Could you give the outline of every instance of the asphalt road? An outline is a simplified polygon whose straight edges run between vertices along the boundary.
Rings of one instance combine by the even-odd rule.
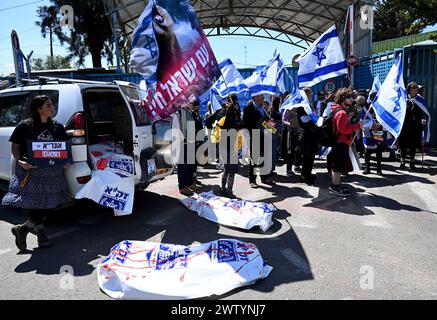
[[[0,299],[110,299],[99,289],[95,268],[108,253],[112,246],[123,240],[143,240],[190,245],[195,242],[207,242],[221,238],[235,238],[251,242],[257,245],[264,259],[274,268],[269,277],[252,285],[215,298],[228,299],[437,299],[437,186],[437,157],[427,156],[425,168],[414,173],[398,170],[399,163],[384,162],[385,177],[352,175],[343,180],[352,187],[353,197],[346,199],[330,196],[327,189],[329,181],[323,161],[316,161],[317,182],[314,187],[297,183],[297,177],[285,177],[285,166],[278,167],[274,185],[252,190],[244,176],[237,176],[234,190],[236,195],[244,199],[274,203],[278,209],[274,215],[274,224],[265,234],[256,228],[249,231],[243,231],[218,225],[200,218],[180,205],[176,175],[151,185],[146,191],[136,194],[134,214],[123,217],[114,217],[110,211],[86,201],[70,209],[57,212],[47,221],[47,233],[54,243],[53,248],[42,250],[37,248],[36,237],[29,234],[28,241],[29,252],[18,255],[10,229],[12,225],[21,223],[26,219],[21,211],[0,206]],[[212,167],[200,169],[199,178],[206,184],[205,191],[218,188],[221,173]],[[66,271],[75,277],[66,276]]]

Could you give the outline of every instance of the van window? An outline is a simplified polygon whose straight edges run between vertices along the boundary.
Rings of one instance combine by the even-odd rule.
[[[39,91],[29,91],[25,92],[21,91],[18,93],[6,94],[0,97],[0,127],[12,127],[17,125],[20,121],[30,117],[30,108],[29,110],[30,103],[33,98],[38,95],[46,95],[50,97],[54,106],[54,117],[57,113],[58,109],[59,96],[59,92],[55,90],[43,90]]]
[[[54,110],[53,117],[57,116],[59,101],[59,91],[55,90],[43,90],[39,91],[30,91],[28,92],[28,96],[25,102],[25,104],[21,114],[21,119],[19,120],[23,120],[30,117],[30,103],[34,97],[38,96],[39,95],[47,95],[51,100],[54,106]]]
[[[146,98],[147,93],[143,90],[139,88],[131,86],[120,86],[124,94],[128,100],[132,111],[134,115],[137,126],[142,126],[150,124],[150,120],[146,112],[144,107],[141,106],[141,102]]]
[[[21,110],[27,98],[27,94],[13,95],[0,97],[0,127],[14,127],[20,122],[20,118]]]

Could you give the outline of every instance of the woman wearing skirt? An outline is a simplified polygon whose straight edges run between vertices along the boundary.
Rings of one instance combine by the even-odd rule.
[[[30,103],[31,118],[22,121],[18,124],[9,140],[12,144],[12,153],[17,162],[15,169],[15,173],[10,182],[9,191],[2,200],[2,205],[18,207],[27,210],[28,218],[25,223],[13,227],[12,232],[16,239],[16,246],[23,251],[27,249],[26,239],[29,232],[34,231],[37,236],[39,248],[46,248],[51,246],[51,242],[47,237],[43,228],[43,224],[50,210],[58,207],[70,201],[71,197],[64,174],[64,165],[55,165],[43,167],[36,167],[27,162],[27,141],[65,141],[69,139],[63,126],[52,119],[54,108],[49,96],[37,96]]]

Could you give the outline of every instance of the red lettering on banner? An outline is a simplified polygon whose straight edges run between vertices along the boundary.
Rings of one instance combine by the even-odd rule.
[[[196,47],[189,51],[179,63],[171,67],[163,78],[158,80],[155,93],[151,96],[149,91],[149,96],[142,104],[146,111],[153,120],[158,120],[169,116],[188,103],[191,96],[198,97],[209,89],[219,75],[219,69],[214,57],[212,50],[204,33]]]
[[[34,158],[37,159],[68,159],[68,152],[66,151],[47,151],[38,150],[34,151]]]

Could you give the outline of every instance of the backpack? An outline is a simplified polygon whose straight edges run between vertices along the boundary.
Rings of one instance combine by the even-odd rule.
[[[333,112],[332,112],[330,116],[325,119],[324,119],[323,123],[321,127],[318,127],[318,134],[319,144],[324,147],[331,147],[335,144],[337,137],[334,133],[334,129],[333,125],[332,120],[334,116],[339,111],[338,109]]]

